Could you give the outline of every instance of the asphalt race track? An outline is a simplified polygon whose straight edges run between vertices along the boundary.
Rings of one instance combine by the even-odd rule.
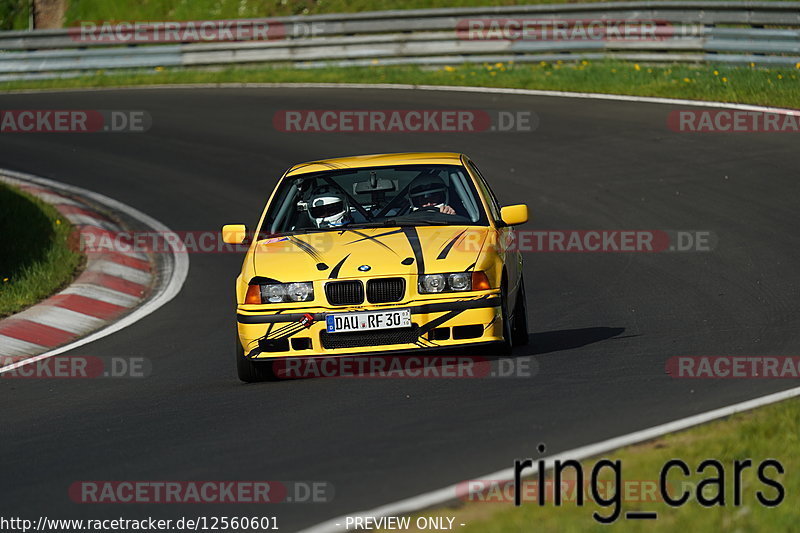
[[[3,134],[0,138],[0,167],[33,173],[97,191],[141,210],[176,230],[218,230],[225,222],[254,224],[277,178],[294,162],[344,155],[408,151],[461,151],[472,156],[505,204],[527,201],[533,217],[524,229],[649,229],[713,231],[718,247],[707,253],[527,253],[525,274],[532,344],[515,351],[515,357],[532,359],[538,370],[534,377],[511,379],[313,379],[244,386],[235,378],[232,347],[234,319],[232,284],[242,259],[236,254],[193,254],[186,286],[172,302],[129,328],[78,349],[72,355],[148,357],[154,368],[147,379],[0,380],[0,467],[1,515],[71,518],[277,515],[285,532],[508,467],[516,457],[537,457],[536,444],[543,443],[553,453],[794,386],[793,380],[673,379],[664,372],[667,358],[678,355],[800,355],[800,229],[797,137],[789,134],[693,134],[670,132],[665,123],[672,105],[433,91],[244,88],[103,91],[2,95],[1,109],[144,109],[152,115],[153,129],[139,134]],[[335,486],[335,498],[326,504],[226,505],[78,505],[69,500],[67,487],[79,480],[319,480]],[[271,122],[280,109],[532,109],[541,119],[537,131],[514,133],[461,133],[305,134],[276,132]]]

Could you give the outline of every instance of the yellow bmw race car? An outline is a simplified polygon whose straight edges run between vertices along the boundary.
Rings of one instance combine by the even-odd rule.
[[[512,226],[528,221],[527,205],[501,206],[483,176],[467,156],[456,153],[406,153],[358,156],[303,163],[289,169],[276,186],[252,235],[241,223],[222,227],[223,241],[229,244],[242,244],[253,235],[236,283],[237,311],[237,368],[240,379],[249,383],[272,377],[272,363],[282,358],[313,357],[414,351],[493,344],[508,352],[512,345],[527,343],[527,318],[521,254],[516,250]]]

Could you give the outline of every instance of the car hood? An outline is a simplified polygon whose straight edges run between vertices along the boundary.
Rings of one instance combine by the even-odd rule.
[[[490,228],[467,226],[426,226],[422,227],[393,227],[321,232],[266,239],[256,243],[253,249],[253,264],[255,275],[282,282],[359,277],[370,277],[466,271],[475,266]]]

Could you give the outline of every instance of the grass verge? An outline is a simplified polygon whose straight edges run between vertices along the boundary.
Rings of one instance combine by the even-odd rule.
[[[24,192],[0,183],[0,271],[0,317],[13,314],[49,296],[70,282],[81,265],[83,257],[70,246],[73,226],[59,214],[55,208]]]
[[[454,517],[458,531],[487,533],[518,531],[553,531],[566,532],[609,531],[609,527],[633,532],[672,531],[796,531],[798,515],[796,495],[800,492],[800,478],[796,474],[800,468],[800,401],[795,399],[782,402],[667,436],[651,442],[620,449],[606,455],[608,459],[621,461],[621,514],[612,526],[599,524],[592,516],[595,511],[602,516],[612,516],[613,504],[602,506],[588,499],[579,507],[575,500],[576,484],[568,484],[562,506],[555,506],[550,496],[542,507],[533,495],[516,508],[513,503],[513,485],[501,486],[458,506],[428,510],[412,516],[411,525],[419,517]],[[659,475],[666,462],[674,458],[684,461],[693,474],[685,476],[676,468],[670,469],[667,478],[670,497],[677,498],[686,490],[692,495],[681,507],[670,507],[659,497]],[[760,463],[771,458],[779,460],[785,473],[781,475],[773,468],[766,468],[763,475],[782,484],[786,496],[780,505],[771,509],[758,502],[757,493],[770,500],[776,499],[779,491],[759,480],[757,472]],[[734,460],[751,459],[753,466],[742,471],[741,502],[736,506],[734,499]],[[601,498],[613,497],[616,482],[609,467],[601,471]],[[725,506],[704,507],[697,500],[698,491],[709,499],[720,492],[725,495]],[[656,520],[625,520],[625,513],[630,511],[650,511],[659,513]],[[722,475],[712,466],[697,474],[698,466],[706,459],[716,459],[725,469]],[[723,477],[723,490],[716,485],[701,485],[702,480]],[[596,461],[582,462],[586,483]],[[530,455],[535,461],[540,455],[532,448]],[[525,486],[536,488],[532,480]],[[509,468],[515,458],[509,458]],[[573,468],[564,471],[572,474]]]
[[[117,0],[112,2],[107,0],[70,0],[66,15],[67,25],[77,25],[81,20],[88,21],[114,20],[121,21],[170,21],[267,17],[335,13],[355,13],[368,11],[483,6],[504,6],[538,4],[554,4],[567,3],[572,0],[364,0],[284,0],[267,2],[263,0],[197,0],[187,1],[165,0],[133,1]],[[581,0],[582,3],[598,2],[603,0]]]
[[[718,65],[645,65],[608,60],[595,62],[515,64],[507,63],[445,66],[438,68],[412,66],[340,68],[327,68],[303,70],[280,67],[231,68],[219,70],[169,70],[158,67],[150,72],[114,73],[97,72],[93,75],[70,79],[8,82],[0,85],[1,90],[103,87],[161,84],[210,83],[275,83],[298,82],[363,83],[391,83],[482,86],[621,94],[709,100],[800,108],[800,63],[793,68],[772,69]]]

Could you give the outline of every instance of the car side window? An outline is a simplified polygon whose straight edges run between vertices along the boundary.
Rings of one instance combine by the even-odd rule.
[[[500,220],[500,205],[496,197],[478,168],[469,160],[467,164],[471,171],[478,177],[477,182],[480,189],[484,197],[488,199],[489,208],[494,219],[496,220]]]

